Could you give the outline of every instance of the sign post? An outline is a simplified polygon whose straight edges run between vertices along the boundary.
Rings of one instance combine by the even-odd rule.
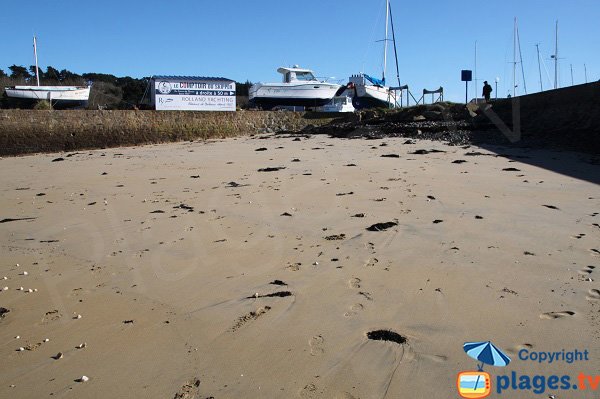
[[[461,73],[461,80],[465,82],[466,91],[465,96],[465,104],[469,103],[468,102],[468,82],[472,81],[472,71],[470,70],[462,70]]]
[[[156,110],[180,110],[203,111],[236,111],[236,86],[234,81],[228,79],[220,78],[164,76],[154,76],[152,80],[152,100]]]

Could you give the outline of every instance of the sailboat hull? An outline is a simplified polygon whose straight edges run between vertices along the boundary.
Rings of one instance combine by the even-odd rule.
[[[371,85],[365,85],[359,84],[355,86],[355,91],[353,99],[353,104],[356,109],[375,108],[392,108],[396,106],[395,94],[388,89],[390,88]]]
[[[26,105],[36,103],[43,100],[50,101],[55,108],[69,108],[86,106],[88,102],[90,91],[90,86],[16,86],[5,88],[6,97],[18,103]]]

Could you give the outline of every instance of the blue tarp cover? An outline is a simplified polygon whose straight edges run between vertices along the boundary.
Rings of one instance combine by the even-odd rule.
[[[370,76],[366,74],[364,74],[364,77],[372,83],[372,84],[381,86],[385,86],[385,80],[381,80]]]

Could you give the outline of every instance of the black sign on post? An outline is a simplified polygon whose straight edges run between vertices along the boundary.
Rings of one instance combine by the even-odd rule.
[[[461,73],[461,80],[465,82],[466,89],[465,102],[466,103],[468,103],[468,82],[472,81],[472,71],[470,70],[462,70]]]

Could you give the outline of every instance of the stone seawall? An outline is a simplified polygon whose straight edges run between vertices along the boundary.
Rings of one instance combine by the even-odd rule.
[[[298,131],[309,125],[321,125],[333,121],[332,115],[289,112],[264,112],[260,111],[216,112],[97,111],[73,110],[69,111],[15,110],[0,110],[0,155],[16,155],[40,152],[55,152],[179,141],[230,137],[242,135],[282,131]]]
[[[523,144],[581,151],[596,154],[600,153],[600,81],[517,97],[518,101],[514,105],[520,119],[522,138]],[[493,108],[494,112],[511,128],[513,127],[513,100],[509,99],[503,99],[494,103]]]

